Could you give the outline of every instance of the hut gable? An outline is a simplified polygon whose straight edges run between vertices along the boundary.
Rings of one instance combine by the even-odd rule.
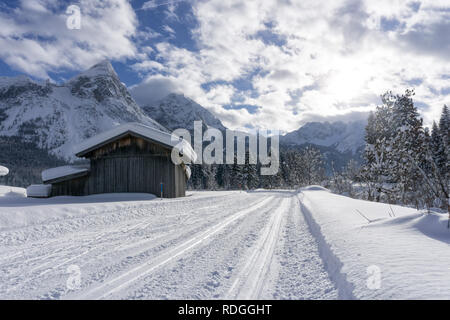
[[[130,136],[139,137],[143,139],[168,148],[178,148],[180,152],[187,156],[192,162],[195,162],[197,156],[190,144],[190,143],[182,139],[173,139],[172,134],[149,127],[139,123],[128,123],[119,126],[88,139],[73,149],[77,157],[86,157],[90,152],[110,143],[115,142],[124,137]]]
[[[148,155],[155,156],[170,157],[171,153],[171,149],[157,142],[151,141],[150,140],[135,136],[130,133],[129,134],[95,149],[85,154],[84,157],[94,159],[105,157],[123,156],[130,155]]]

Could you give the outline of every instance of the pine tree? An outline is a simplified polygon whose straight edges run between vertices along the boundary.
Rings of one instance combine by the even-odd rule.
[[[433,122],[430,146],[432,154],[432,158],[442,174],[445,174],[445,170],[447,159],[445,147],[445,141],[440,129],[437,124]]]
[[[257,172],[257,168],[256,164],[250,164],[250,155],[248,151],[246,153],[245,160],[245,164],[242,169],[243,170],[244,186],[247,189],[253,189],[257,188],[259,184],[259,180]]]
[[[204,164],[201,166],[202,170],[202,189],[210,190],[214,190],[217,189],[217,185],[215,177],[215,169],[212,165],[208,164]]]
[[[245,175],[243,171],[243,165],[241,165],[237,164],[237,157],[238,156],[234,155],[234,162],[231,166],[230,188],[240,190],[245,189],[246,183],[246,179]]]
[[[218,187],[219,188],[224,189],[226,188],[225,181],[225,165],[213,165],[216,167],[215,174],[215,180]]]
[[[302,163],[303,167],[303,180],[306,185],[319,184],[324,177],[322,176],[324,175],[322,157],[320,151],[312,147],[308,146],[301,152]]]
[[[427,166],[426,159],[426,149],[427,151],[426,137],[421,119],[412,99],[414,92],[410,90],[406,90],[405,95],[397,96],[393,105],[393,122],[394,133],[391,139],[391,147],[389,154],[391,161],[390,174],[396,178],[402,203],[415,202],[416,206],[419,206],[417,195],[423,182],[423,178],[417,167],[425,170]]]
[[[300,154],[297,150],[290,150],[290,151],[283,153],[281,164],[282,174],[283,178],[285,182],[289,187],[293,187],[295,188],[301,186],[302,172],[302,162]]]
[[[195,190],[202,189],[202,179],[203,181],[202,166],[199,164],[193,164],[191,167],[191,176],[189,180],[188,179],[190,187]]]
[[[445,177],[449,180],[450,170],[450,113],[448,107],[444,105],[440,119],[439,124],[439,132],[441,143],[438,149],[436,156],[436,162],[441,173]]]
[[[260,175],[260,186],[267,189],[280,188],[283,184],[282,170],[280,166],[275,174],[271,175]],[[258,167],[259,172],[261,172],[261,166]],[[269,156],[271,156],[270,152],[269,151]],[[280,165],[281,167],[281,162]]]
[[[387,92],[381,96],[383,104],[377,107],[376,112],[369,116],[365,139],[366,145],[364,155],[366,164],[361,172],[362,176],[369,188],[368,199],[379,201],[383,191],[388,192],[389,190],[384,189],[387,183],[393,182],[395,178],[390,171],[392,164],[390,153],[392,149],[393,125],[393,106],[396,98],[391,92]]]

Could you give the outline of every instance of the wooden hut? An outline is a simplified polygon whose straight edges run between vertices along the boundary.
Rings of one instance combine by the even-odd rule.
[[[137,123],[128,123],[114,128],[91,138],[76,147],[75,152],[77,157],[88,159],[89,163],[85,165],[77,165],[65,166],[46,170],[42,174],[43,184],[51,184],[51,196],[69,195],[78,196],[105,193],[123,193],[127,192],[150,193],[169,198],[185,196],[186,182],[190,175],[189,167],[184,163],[176,164],[172,162],[171,155],[173,149],[185,155],[193,162],[196,156],[189,143],[180,139],[173,139],[171,134]]]

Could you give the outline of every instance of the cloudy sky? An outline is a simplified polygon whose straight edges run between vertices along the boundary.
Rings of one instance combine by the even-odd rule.
[[[106,0],[102,1],[86,0],[75,1],[39,0],[8,1],[0,3],[0,75],[27,74],[31,77],[61,82],[105,58],[110,60],[123,82],[129,87],[138,103],[150,103],[170,92],[180,92],[193,99],[214,113],[229,127],[237,129],[248,128],[276,128],[285,131],[294,130],[307,121],[359,119],[380,102],[379,96],[388,89],[400,94],[407,88],[415,88],[415,99],[427,125],[438,117],[443,104],[450,104],[450,2],[446,0],[406,1],[389,0],[365,1],[271,0],[158,0],[146,1]],[[67,29],[68,5],[77,5],[81,10],[81,29]]]

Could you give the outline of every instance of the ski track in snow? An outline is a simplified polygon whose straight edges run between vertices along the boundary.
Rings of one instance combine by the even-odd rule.
[[[272,213],[266,226],[262,232],[249,257],[239,276],[234,281],[228,293],[228,298],[233,299],[259,299],[265,282],[264,281],[270,270],[270,266],[279,235],[283,214],[286,210],[291,208],[288,204],[292,200],[284,198],[276,209]]]
[[[25,227],[0,231],[0,299],[18,298],[23,299],[198,299],[288,299],[337,298],[337,292],[323,266],[315,239],[311,234],[301,212],[295,191],[274,191],[240,192],[203,196],[196,193],[191,197],[166,201],[153,200],[141,205],[95,212],[88,215],[63,219]],[[78,289],[69,289],[66,284],[70,275],[67,268],[72,264],[77,265],[82,273]]]

